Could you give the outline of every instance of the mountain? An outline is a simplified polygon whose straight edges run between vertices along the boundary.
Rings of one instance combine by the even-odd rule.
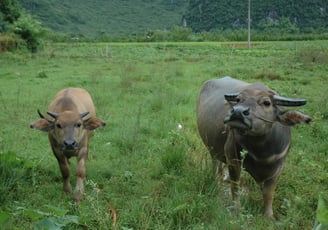
[[[194,32],[211,31],[219,31],[227,29],[247,29],[248,4],[248,0],[95,0],[91,1],[85,0],[71,0],[67,1],[59,0],[18,0],[25,10],[31,14],[40,21],[47,27],[55,31],[75,35],[95,36],[103,34],[109,35],[128,34],[140,34],[151,31],[158,30],[169,30],[176,25],[182,25],[182,22]],[[268,30],[272,32],[282,30],[289,33],[304,32],[327,32],[328,26],[328,0],[251,0],[251,15],[252,29],[256,29],[259,31],[264,31]]]
[[[287,19],[292,25],[296,27],[302,32],[312,32],[313,29],[318,30],[327,31],[328,27],[328,0],[273,0],[251,0],[251,16],[252,28],[262,30],[266,27],[270,26],[272,27],[277,26],[284,27]],[[185,18],[188,25],[192,28],[194,32],[207,31],[215,29],[234,29],[247,28],[248,18],[248,0],[190,0]]]
[[[182,16],[187,8],[188,0],[95,0],[91,1],[87,0],[71,0],[67,1],[59,0],[18,0],[22,7],[40,21],[47,27],[55,31],[74,35],[81,34],[88,36],[93,36],[105,33],[110,35],[123,34],[134,34],[143,33],[150,30],[161,30],[170,29],[175,25],[181,25]]]

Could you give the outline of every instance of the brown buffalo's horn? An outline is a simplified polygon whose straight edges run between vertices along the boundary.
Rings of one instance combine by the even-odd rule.
[[[90,113],[88,112],[82,112],[84,113],[80,113],[80,117],[82,118],[88,115]]]
[[[48,110],[47,114],[51,116],[52,118],[56,119],[58,115],[56,114],[58,113],[53,112],[49,112]]]
[[[306,104],[306,100],[304,99],[288,98],[276,95],[274,95],[273,98],[274,100],[276,105],[287,106],[302,106]]]
[[[225,94],[224,96],[227,101],[236,101],[236,97],[240,94],[238,93],[232,93],[228,94]]]
[[[39,116],[41,117],[39,118],[45,119],[45,118],[42,114],[39,109],[37,111]]]

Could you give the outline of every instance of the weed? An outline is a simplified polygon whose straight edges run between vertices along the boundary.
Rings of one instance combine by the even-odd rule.
[[[162,155],[161,160],[163,168],[166,173],[172,173],[177,175],[181,175],[183,173],[186,162],[186,155],[187,149],[188,147],[185,139],[182,134],[177,131],[171,131],[169,134],[168,143],[167,143]]]
[[[111,216],[117,214],[111,214],[111,206],[107,202],[105,198],[102,193],[102,192],[97,183],[91,180],[87,180],[86,185],[89,189],[90,193],[86,194],[85,202],[79,207],[79,211],[80,215],[79,219],[81,223],[90,229],[108,229],[112,226],[116,226],[116,218],[112,219],[111,220]],[[91,214],[90,211],[88,211],[91,210]],[[92,223],[92,225],[89,224]]]
[[[47,78],[48,78],[47,74],[43,71],[41,71],[37,74],[37,78],[42,78],[40,79]]]
[[[9,153],[0,153],[0,175],[1,179],[0,194],[0,204],[4,204],[12,199],[17,199],[17,192],[19,184],[20,181],[23,180],[24,176],[23,165],[24,167],[24,162],[16,156],[16,154],[12,152],[7,152]]]

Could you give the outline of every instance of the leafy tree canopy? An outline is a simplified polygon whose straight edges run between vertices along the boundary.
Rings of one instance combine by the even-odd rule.
[[[3,20],[7,22],[12,23],[18,19],[21,14],[21,9],[18,4],[16,0],[1,0],[0,3],[0,11],[3,15]]]

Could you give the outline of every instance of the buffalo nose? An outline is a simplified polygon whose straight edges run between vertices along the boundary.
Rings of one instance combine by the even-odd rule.
[[[63,144],[64,144],[64,149],[69,149],[67,150],[75,149],[77,148],[77,144],[75,140],[65,140]]]
[[[236,106],[231,110],[231,114],[234,116],[238,117],[242,117],[249,116],[250,112],[250,108],[248,107],[240,106]]]

